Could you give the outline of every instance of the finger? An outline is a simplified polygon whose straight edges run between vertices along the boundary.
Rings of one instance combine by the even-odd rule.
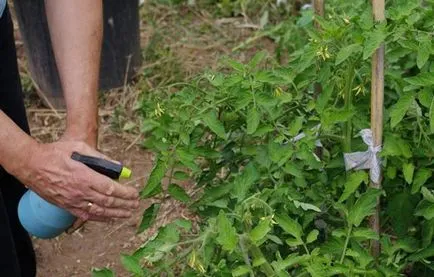
[[[104,217],[92,215],[90,215],[89,220],[89,221],[93,221],[100,222],[109,223],[113,221],[111,218]]]
[[[87,221],[89,217],[89,213],[84,209],[78,208],[72,208],[68,210],[74,215],[74,216],[83,221]]]
[[[99,177],[89,185],[94,190],[104,195],[116,197],[124,199],[137,200],[139,195],[138,191],[134,188],[122,185],[114,181],[109,178],[102,175],[94,174]]]
[[[135,209],[139,207],[139,201],[135,199],[134,200],[124,199],[117,197],[112,196],[108,196],[104,194],[96,192],[97,191],[92,190],[88,196],[87,200],[102,207],[113,208]]]
[[[109,218],[107,219],[114,218],[128,218],[132,216],[132,215],[131,211],[123,209],[117,208],[110,208],[102,207],[98,205],[94,204],[89,211],[89,213],[91,217],[95,216],[101,218]]]

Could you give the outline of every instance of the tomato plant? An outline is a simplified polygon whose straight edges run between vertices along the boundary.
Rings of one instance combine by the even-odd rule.
[[[135,252],[121,257],[127,269],[138,276],[232,276],[398,276],[406,274],[413,276],[433,276],[434,184],[432,180],[434,148],[431,138],[434,132],[434,70],[432,40],[434,21],[434,1],[387,1],[387,24],[375,24],[372,19],[371,8],[365,1],[335,1],[328,1],[326,18],[317,18],[322,30],[317,30],[312,26],[313,14],[308,11],[275,27],[269,35],[277,41],[279,53],[288,52],[290,62],[279,64],[264,52],[259,52],[245,65],[229,59],[226,63],[231,70],[225,72],[206,72],[189,83],[175,84],[144,96],[141,109],[144,118],[143,131],[148,135],[144,145],[157,153],[155,166],[141,194],[144,199],[160,194],[167,194],[186,204],[201,217],[198,228],[192,228],[192,223],[186,220],[178,220],[161,228],[158,233]],[[380,153],[383,172],[383,190],[369,188],[369,177],[366,171],[345,171],[343,153],[365,151],[367,147],[358,134],[370,126],[370,57],[383,41],[386,45],[384,143]],[[369,229],[368,219],[374,212],[378,195],[381,195],[381,236]],[[140,232],[149,227],[158,212],[159,204],[154,204],[144,212]],[[379,239],[382,251],[377,261],[369,252],[369,243]],[[179,183],[186,180],[194,184],[194,195],[189,195]],[[320,94],[313,89],[316,82],[323,86]],[[293,39],[287,30],[296,30],[297,37]],[[165,175],[169,181],[168,187],[161,185]],[[172,93],[174,85],[179,90]]]

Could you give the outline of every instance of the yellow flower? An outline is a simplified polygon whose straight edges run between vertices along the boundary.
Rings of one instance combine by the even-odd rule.
[[[273,95],[276,97],[278,97],[282,95],[283,91],[280,87],[277,87],[274,91]]]
[[[190,255],[190,257],[188,261],[188,265],[192,268],[202,273],[205,273],[205,269],[198,259],[197,260],[196,254],[196,250],[195,252],[194,248]]]
[[[161,107],[160,103],[157,103],[157,106],[155,110],[154,111],[155,116],[157,117],[161,117],[164,113],[165,112],[163,108]]]
[[[317,56],[321,57],[324,61],[330,58],[331,56],[328,50],[328,46],[322,47],[322,45],[316,53]]]
[[[365,91],[363,84],[360,84],[351,90],[356,91],[355,95],[357,96],[358,95],[361,93],[363,96]]]

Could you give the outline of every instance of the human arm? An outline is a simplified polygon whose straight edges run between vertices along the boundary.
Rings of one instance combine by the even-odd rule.
[[[67,111],[67,127],[63,139],[83,141],[96,148],[98,120],[97,96],[102,37],[102,0],[45,0],[47,17],[53,49],[65,99]]]
[[[138,207],[138,194],[135,189],[121,185],[114,181],[90,169],[84,165],[70,158],[73,151],[92,156],[103,157],[100,153],[90,147],[86,143],[73,141],[57,142],[46,144],[39,143],[24,132],[8,117],[0,110],[0,154],[0,165],[8,172],[16,177],[24,184],[48,201],[66,209],[78,217],[84,219],[103,220],[115,217],[127,217],[131,215],[130,209]],[[89,211],[89,202],[95,203]]]

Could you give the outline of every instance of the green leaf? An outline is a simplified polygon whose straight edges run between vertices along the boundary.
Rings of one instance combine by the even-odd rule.
[[[192,153],[191,149],[180,147],[176,149],[176,155],[180,162],[188,168],[192,170],[194,172],[198,172],[200,169],[195,162],[195,159],[198,157],[194,154],[196,153]]]
[[[401,249],[407,252],[411,253],[417,251],[419,243],[419,242],[416,238],[408,236],[395,241],[397,242],[393,245],[393,252],[394,252]]]
[[[432,175],[432,171],[428,169],[424,168],[420,168],[422,169],[417,170],[414,178],[411,190],[411,193],[414,194],[420,191],[420,189]]]
[[[304,119],[304,117],[303,116],[299,116],[294,119],[293,122],[290,123],[290,127],[288,131],[289,135],[293,137],[299,134],[300,131],[303,125]]]
[[[182,180],[180,181],[187,180],[190,178],[188,174],[182,171],[176,171],[173,176],[176,180]]]
[[[363,194],[360,197],[349,211],[348,218],[348,222],[358,227],[360,225],[364,218],[373,214],[374,214],[377,201],[377,197],[379,197],[381,193],[381,190],[370,188]]]
[[[425,200],[430,201],[428,202],[434,203],[434,195],[430,190],[425,187],[422,187],[421,192]]]
[[[162,190],[161,186],[161,182],[165,175],[167,169],[167,165],[165,160],[159,158],[158,157],[155,165],[149,177],[146,185],[142,190],[140,194],[140,195],[142,199],[151,197],[161,192]]]
[[[186,231],[190,231],[192,227],[192,222],[190,220],[182,219],[181,218],[176,220],[175,219],[174,224],[175,224],[181,228],[185,229]]]
[[[248,66],[253,69],[255,69],[258,65],[266,56],[266,52],[264,51],[260,51],[256,53],[253,58],[249,61]]]
[[[283,245],[283,241],[278,237],[274,235],[270,234],[269,233],[266,237],[273,242],[279,245]]]
[[[427,220],[423,223],[422,232],[422,246],[425,247],[429,246],[432,242],[432,241],[434,234],[434,219],[430,219],[432,220]]]
[[[308,235],[306,239],[306,243],[308,244],[313,242],[317,240],[319,233],[319,231],[315,229],[311,231]]]
[[[143,213],[141,222],[137,231],[137,234],[141,233],[151,226],[153,223],[158,214],[159,208],[160,208],[160,204],[154,203],[146,209]]]
[[[430,220],[434,218],[434,204],[424,199],[417,205],[415,213],[416,216],[423,216],[425,219]]]
[[[368,183],[368,176],[367,172],[363,171],[357,171],[350,174],[345,184],[344,191],[338,201],[341,202],[345,201],[349,196],[355,192],[362,183]]]
[[[352,236],[356,238],[361,238],[367,240],[379,240],[379,238],[378,234],[371,229],[367,228],[363,228],[359,227],[360,228],[355,228],[352,233]]]
[[[406,78],[403,80],[405,81],[412,85],[417,86],[430,86],[434,85],[434,72],[422,72],[417,75],[412,77]]]
[[[390,217],[390,220],[394,231],[400,238],[406,235],[414,219],[413,212],[414,214],[414,209],[417,203],[417,196],[416,198],[410,194],[406,190],[391,196],[387,204],[387,213]]]
[[[253,134],[257,129],[259,125],[260,121],[260,115],[256,108],[254,107],[253,107],[248,111],[246,121],[247,119],[247,134]]]
[[[257,226],[256,226],[250,231],[249,235],[250,239],[254,242],[258,242],[262,240],[268,233],[271,229],[271,218],[266,218],[262,220],[260,220],[260,221]]]
[[[384,41],[386,39],[387,35],[385,25],[380,25],[375,27],[375,29],[368,33],[368,35],[365,40],[364,44],[363,55],[363,59],[367,59],[367,58],[371,57],[375,50],[377,50]]]
[[[179,135],[180,140],[186,145],[189,145],[190,143],[190,134],[186,132],[182,131],[181,132]]]
[[[280,166],[286,163],[291,156],[292,156],[293,152],[290,145],[284,145],[271,141],[270,141],[267,148],[268,152],[269,159],[273,162],[278,164]]]
[[[223,211],[221,210],[217,218],[217,230],[218,236],[216,239],[217,243],[218,243],[222,246],[223,250],[231,252],[236,248],[238,241],[236,230],[228,219]]]
[[[303,243],[304,242],[300,239],[294,238],[288,238],[290,239],[286,239],[285,242],[288,246],[292,247],[296,247],[302,245]]]
[[[278,224],[283,230],[291,235],[296,238],[296,239],[301,241],[301,238],[303,233],[302,226],[295,220],[286,215],[280,214],[282,215],[275,215],[275,219]]]
[[[312,210],[312,211],[321,212],[321,209],[318,207],[312,204],[308,203],[300,202],[296,200],[293,200],[294,204],[296,207],[297,208],[301,208],[305,211]]]
[[[115,275],[113,271],[107,268],[101,268],[103,269],[95,268],[93,269],[92,270],[92,277],[115,277]]]
[[[414,170],[415,168],[413,164],[411,163],[407,163],[403,164],[403,171],[404,177],[406,181],[408,184],[412,184],[413,180]]]
[[[361,52],[362,48],[362,46],[358,44],[352,44],[345,47],[341,48],[339,52],[337,53],[336,58],[335,65],[339,65],[340,64],[349,58],[353,54]]]
[[[264,257],[260,257],[258,258],[254,258],[253,263],[252,261],[252,266],[255,267],[256,267],[260,266],[266,262],[267,262],[265,258]]]
[[[278,272],[286,270],[291,267],[295,265],[300,264],[304,262],[306,262],[312,257],[309,255],[304,255],[292,254],[288,256],[283,260],[273,261],[272,264],[273,268]]]
[[[123,254],[121,254],[121,262],[125,269],[131,273],[133,273],[139,276],[144,276],[144,273],[139,263],[138,259],[135,258],[135,257]]]
[[[374,22],[373,21],[373,17],[372,10],[370,9],[364,9],[360,16],[359,22],[358,22],[362,29],[365,30],[370,30],[373,26]]]
[[[242,265],[240,266],[239,266],[233,270],[232,271],[232,275],[233,277],[242,276],[247,274],[251,272],[250,268],[246,265]]]
[[[433,242],[430,246],[409,256],[408,259],[411,261],[420,261],[427,258],[432,258],[434,255],[434,244]]]
[[[392,156],[403,157],[407,159],[411,158],[412,156],[412,151],[411,151],[409,143],[405,140],[397,136],[389,134],[385,134],[385,137],[384,146],[381,154],[386,157],[388,156]]]
[[[399,99],[397,103],[390,108],[390,113],[391,121],[390,119],[391,127],[393,128],[400,122],[401,122],[414,100],[414,95],[411,93],[407,93],[402,95]]]
[[[178,185],[173,183],[168,186],[168,193],[175,199],[185,203],[190,201],[190,196],[186,193],[184,189]]]
[[[429,111],[429,117],[430,129],[430,133],[433,134],[434,132],[434,98],[433,96],[431,103]]]
[[[418,94],[418,97],[417,97],[422,106],[427,107],[425,108],[430,108],[433,100],[433,91],[428,88],[424,88],[426,89],[422,89]]]
[[[429,40],[424,40],[426,41],[422,41],[419,46],[417,56],[417,65],[420,70],[424,65],[425,65],[428,60],[431,53],[431,41]]]
[[[233,189],[232,194],[237,198],[240,200],[244,199],[247,193],[252,186],[258,179],[260,176],[256,168],[253,163],[254,162],[250,162],[244,169],[242,173],[235,178],[233,184]]]
[[[283,169],[284,172],[289,174],[295,177],[302,178],[303,178],[303,171],[294,163],[291,162],[287,163]]]
[[[212,110],[203,116],[203,120],[206,126],[210,128],[216,135],[223,139],[226,139],[226,133],[223,125],[221,121],[218,120],[217,116],[216,111]]]
[[[245,70],[245,66],[242,64],[234,60],[230,59],[228,59],[227,62],[227,64],[235,70],[240,72],[244,72]]]
[[[342,122],[346,122],[354,116],[355,112],[356,111],[352,109],[350,110],[341,109],[331,108],[323,111],[321,115],[321,122],[325,127],[329,127],[334,124]]]
[[[359,242],[353,241],[351,242],[351,246],[350,250],[356,255],[352,255],[353,258],[359,263],[361,268],[365,268],[374,260],[373,256],[369,253],[368,253],[367,249],[359,244]],[[371,274],[366,274],[369,275]],[[374,276],[376,275],[371,275]]]

